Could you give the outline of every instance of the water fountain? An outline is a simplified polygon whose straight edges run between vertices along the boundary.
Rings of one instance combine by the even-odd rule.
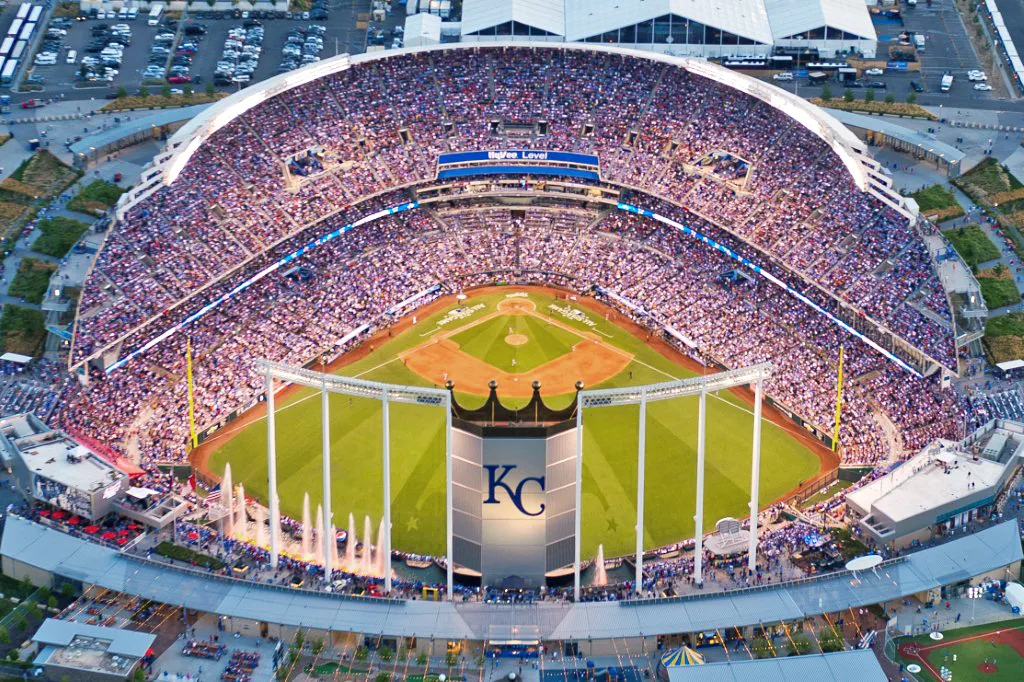
[[[331,525],[328,532],[330,533],[329,537],[331,538],[330,546],[331,558],[331,565],[334,570],[339,570],[341,567],[337,547],[337,530],[335,526]]]
[[[304,560],[309,560],[312,551],[311,538],[312,526],[310,508],[310,500],[308,492],[304,494],[302,526],[301,533],[301,555]]]
[[[224,476],[221,485],[221,497],[220,504],[228,511],[222,518],[222,534],[226,537],[230,537],[233,532],[234,511],[233,500],[233,493],[231,471],[230,464],[226,464]]]
[[[350,572],[356,572],[357,567],[355,554],[357,541],[355,532],[356,530],[354,516],[351,512],[348,518],[348,533],[346,542],[344,566],[344,570]]]
[[[246,498],[243,484],[239,483],[237,487],[236,508],[236,515],[233,524],[237,537],[244,540],[248,539],[246,507]]]
[[[606,586],[608,582],[603,550],[603,544],[599,544],[596,558],[594,564],[595,568],[593,584],[597,586]]]
[[[315,562],[321,565],[325,564],[324,543],[325,534],[323,509],[322,505],[318,504],[316,519],[316,534],[315,549],[313,553],[315,558]]]
[[[364,521],[363,546],[361,557],[360,568],[359,573],[363,575],[370,575],[373,569],[371,542],[371,521],[369,515],[366,515]]]

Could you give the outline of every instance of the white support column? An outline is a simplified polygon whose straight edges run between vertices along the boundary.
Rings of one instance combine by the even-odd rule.
[[[278,565],[279,545],[278,533],[280,521],[277,487],[275,403],[272,371],[268,366],[265,377],[267,411],[268,447],[267,453],[268,463],[268,489],[270,520],[270,559],[271,567],[276,569]]]
[[[697,441],[696,507],[695,524],[694,572],[694,583],[701,586],[703,582],[702,575],[703,529],[704,499],[705,450],[706,402],[707,394],[706,389],[702,389],[699,398]]]
[[[637,493],[637,516],[635,530],[636,537],[635,578],[635,590],[638,595],[642,594],[643,570],[643,550],[645,483],[645,452],[647,399],[646,391],[642,391],[639,406],[638,452]]]
[[[389,405],[388,390],[384,389],[382,399],[383,460],[383,489],[384,502],[383,506],[384,522],[384,550],[385,593],[389,595],[392,588],[391,565],[391,503],[390,480],[390,446]]]
[[[580,597],[581,534],[581,499],[583,439],[582,422],[582,400],[577,393],[577,408],[576,421],[577,439],[575,491],[574,532],[574,599],[578,604]]]
[[[752,476],[750,506],[750,529],[748,567],[751,573],[756,572],[757,524],[758,516],[758,501],[762,410],[762,392],[763,382],[759,379],[755,384],[755,389],[752,466]]]
[[[447,594],[449,600],[453,600],[454,539],[453,532],[453,494],[452,429],[451,393],[449,392],[445,399],[444,408],[446,412],[446,429],[445,433],[446,455],[446,525],[447,567]]]
[[[323,488],[323,521],[324,537],[320,539],[323,549],[325,576],[329,584],[332,578],[333,560],[336,549],[336,537],[332,537],[331,529],[332,525],[331,496],[331,455],[329,394],[326,382],[325,374],[322,391],[322,466]]]

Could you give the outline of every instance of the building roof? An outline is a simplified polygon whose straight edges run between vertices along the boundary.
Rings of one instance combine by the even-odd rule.
[[[2,556],[30,566],[90,584],[204,612],[317,629],[388,635],[480,640],[489,639],[494,626],[509,622],[509,607],[490,604],[362,599],[236,580],[122,554],[104,546],[74,537],[14,515],[9,515],[0,544]],[[601,639],[713,630],[719,628],[798,620],[810,616],[892,600],[967,579],[1006,566],[1023,558],[1015,519],[926,549],[857,574],[855,581],[849,571],[765,587],[638,602],[541,603],[515,612],[517,627],[528,628],[542,639]]]
[[[670,682],[746,682],[750,680],[806,682],[812,680],[816,682],[885,682],[887,677],[874,654],[869,650],[853,650],[824,654],[806,655],[719,663],[669,668],[668,673]]]
[[[897,124],[878,116],[869,116],[831,108],[828,113],[846,126],[867,130],[872,130],[889,136],[908,144],[916,146],[921,151],[931,153],[952,164],[960,162],[966,154],[954,146],[950,145],[921,132]]]
[[[74,154],[88,154],[92,151],[105,149],[110,145],[124,138],[148,131],[155,127],[159,127],[194,118],[211,104],[201,104],[187,107],[164,109],[145,116],[129,120],[117,126],[91,134],[85,136],[80,140],[71,144],[69,150]]]
[[[764,0],[646,0],[642,2],[619,0],[565,0],[566,30],[566,40],[575,41],[669,14],[687,18],[764,44],[771,44],[773,39]]]
[[[510,21],[515,21],[560,36],[565,35],[565,17],[566,7],[562,0],[464,0],[462,12],[461,29],[463,36],[491,28]]]
[[[864,0],[763,0],[770,20],[771,33],[776,40],[783,39],[825,26],[847,32],[868,39],[876,40],[876,34]]]
[[[80,491],[95,492],[109,485],[119,485],[126,475],[82,445],[60,432],[50,430],[43,424],[26,413],[0,419],[0,435],[4,439],[7,449],[17,453],[27,469],[32,472]]]
[[[77,637],[85,637],[106,642],[105,651],[112,655],[136,658],[144,657],[156,639],[155,635],[125,629],[92,625],[84,623],[47,618],[32,637],[32,641],[44,645],[66,647]]]

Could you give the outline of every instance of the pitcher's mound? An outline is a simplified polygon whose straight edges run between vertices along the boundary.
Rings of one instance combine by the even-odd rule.
[[[505,337],[505,342],[512,346],[520,346],[526,344],[529,340],[527,336],[523,334],[514,333],[516,334],[510,334]]]
[[[979,663],[978,668],[979,672],[990,675],[995,674],[998,670],[997,666],[990,662],[984,662],[980,664]]]

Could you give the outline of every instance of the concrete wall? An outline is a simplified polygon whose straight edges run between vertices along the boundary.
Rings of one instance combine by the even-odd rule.
[[[54,585],[54,575],[48,571],[40,569],[10,558],[3,555],[1,565],[3,574],[9,577],[20,581],[26,578],[35,586],[52,588]]]

